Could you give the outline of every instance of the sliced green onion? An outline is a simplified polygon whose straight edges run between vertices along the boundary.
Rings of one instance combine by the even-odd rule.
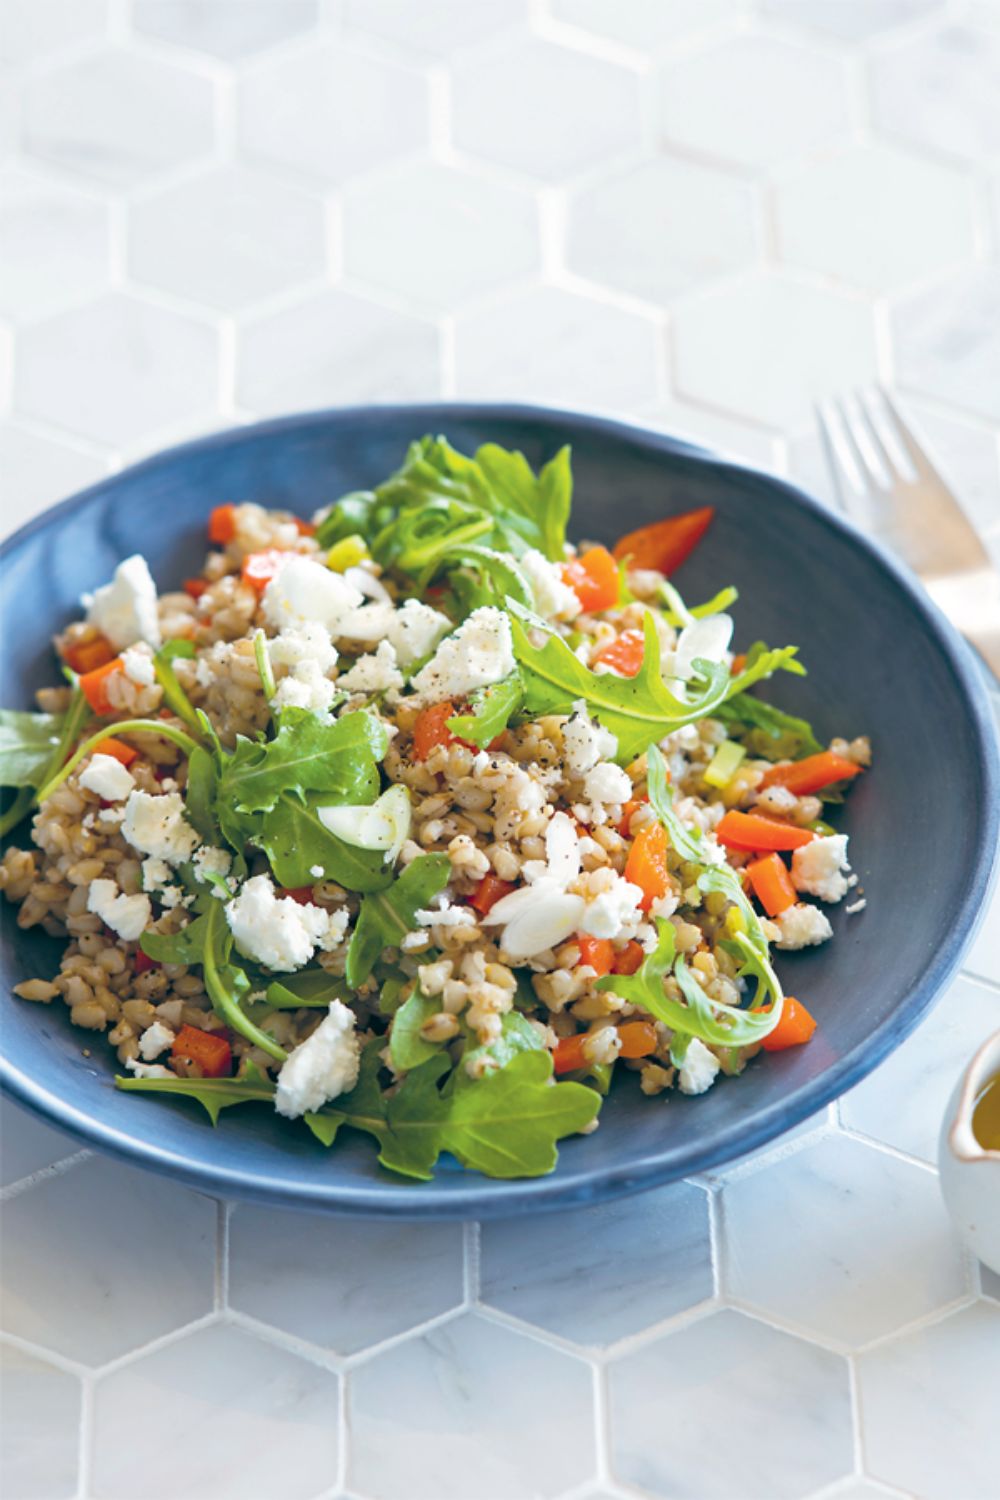
[[[806,825],[812,831],[824,837],[833,835],[837,832],[830,824],[820,819],[816,819]]]
[[[372,805],[332,806],[317,808],[317,815],[328,831],[352,846],[366,850],[385,851],[387,864],[395,862],[410,831],[412,812],[408,791],[405,786],[398,784],[391,787]]]
[[[704,781],[715,788],[724,788],[730,783],[736,771],[747,754],[745,747],[733,740],[725,740],[717,749],[704,773]]]
[[[267,640],[263,629],[258,628],[254,635],[254,650],[256,663],[265,698],[270,703],[276,693],[276,686],[267,646]]]

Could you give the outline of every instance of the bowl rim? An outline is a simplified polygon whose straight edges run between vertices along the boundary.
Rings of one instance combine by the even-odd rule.
[[[504,1181],[469,1174],[458,1190],[427,1183],[404,1185],[377,1170],[369,1183],[340,1185],[322,1173],[306,1184],[255,1169],[193,1161],[174,1149],[134,1138],[120,1127],[94,1119],[14,1064],[0,1046],[0,1088],[51,1124],[128,1163],[158,1172],[210,1195],[270,1203],[293,1209],[365,1218],[452,1219],[511,1217],[613,1199],[703,1171],[754,1151],[811,1116],[863,1079],[915,1029],[956,969],[982,920],[994,877],[1000,833],[1000,757],[984,671],[971,650],[910,574],[886,549],[792,483],[765,470],[637,422],[572,409],[505,401],[464,402],[443,400],[348,405],[301,411],[225,429],[162,449],[45,509],[0,543],[0,562],[32,535],[145,472],[218,448],[300,428],[410,419],[416,427],[446,428],[450,421],[533,421],[623,440],[655,454],[693,457],[724,473],[760,478],[844,537],[887,574],[935,638],[965,701],[981,780],[987,794],[968,876],[948,934],[917,983],[866,1040],[814,1078],[760,1110],[735,1145],[725,1130],[686,1142],[683,1170],[677,1170],[678,1149],[651,1152],[613,1168],[580,1166],[562,1175]]]

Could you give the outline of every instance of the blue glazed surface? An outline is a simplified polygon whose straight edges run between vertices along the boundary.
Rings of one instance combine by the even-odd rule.
[[[213,1192],[351,1215],[460,1218],[535,1212],[612,1197],[706,1169],[760,1145],[807,1117],[860,1080],[917,1025],[961,959],[987,895],[1000,815],[1000,769],[986,695],[971,653],[907,578],[871,545],[792,487],[653,433],[596,418],[511,406],[432,405],[357,409],[304,415],[226,433],[165,453],[51,509],[4,545],[0,702],[29,708],[34,688],[55,679],[49,635],[77,613],[79,594],[104,582],[122,556],[143,551],[161,588],[174,587],[201,562],[207,509],[224,499],[287,506],[304,515],[349,489],[375,483],[395,467],[412,437],[439,430],[463,449],[489,439],[520,448],[536,466],[567,440],[574,446],[574,536],[606,540],[668,512],[711,503],[718,513],[709,537],[677,578],[692,601],[735,582],[738,643],[796,641],[811,675],[770,683],[768,696],[813,720],[820,738],[869,732],[875,744],[875,769],[856,787],[840,817],[869,905],[859,917],[832,911],[836,939],[824,949],[781,957],[786,988],[808,1000],[821,1028],[807,1049],[755,1060],[738,1082],[722,1081],[704,1098],[642,1098],[629,1080],[607,1100],[596,1135],[566,1142],[552,1177],[499,1184],[444,1164],[432,1185],[407,1185],[379,1170],[369,1141],[348,1135],[332,1152],[256,1107],[229,1112],[215,1131],[197,1106],[121,1094],[113,1088],[110,1049],[70,1027],[66,1009],[3,1000],[1,1081],[22,1101],[96,1147]],[[55,970],[59,943],[15,928],[8,911],[2,943],[5,990],[22,978]]]

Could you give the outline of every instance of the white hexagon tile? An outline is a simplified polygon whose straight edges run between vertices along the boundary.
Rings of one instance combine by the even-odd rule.
[[[0,0],[0,454],[5,529],[152,448],[241,420],[324,404],[447,396],[517,398],[597,408],[664,427],[791,476],[834,503],[812,419],[816,399],[877,380],[890,384],[989,543],[1000,548],[1000,5],[982,0]],[[0,1112],[0,1360],[3,1500],[753,1500],[996,1500],[999,1492],[1000,1278],[961,1252],[940,1202],[935,1169],[939,1117],[967,1057],[1000,1023],[1000,891],[957,976],[930,1017],[874,1074],[813,1122],[733,1166],[613,1205],[483,1226],[346,1223],[223,1204],[99,1157],[5,1101]]]

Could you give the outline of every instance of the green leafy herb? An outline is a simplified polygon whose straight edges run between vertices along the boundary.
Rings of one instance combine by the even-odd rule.
[[[389,1041],[390,1056],[393,1068],[399,1072],[407,1071],[419,1066],[440,1052],[442,1044],[428,1041],[421,1035],[421,1029],[427,1020],[441,1009],[440,998],[425,995],[417,984],[408,998],[399,1006],[394,1015]]]
[[[665,605],[663,613],[668,622],[677,629],[689,623],[691,618],[700,619],[725,611],[738,600],[738,589],[728,585],[703,604],[684,608],[683,613],[677,611],[675,603],[679,596],[673,585],[668,585],[664,597]]]
[[[361,1074],[356,1090],[305,1120],[318,1138],[330,1145],[343,1124],[373,1134],[379,1142],[382,1165],[403,1175],[428,1180],[441,1153],[447,1150],[465,1166],[496,1178],[534,1177],[551,1171],[556,1161],[558,1140],[587,1126],[601,1107],[597,1092],[577,1083],[552,1083],[552,1060],[546,1051],[524,1051],[512,1056],[507,1065],[474,1081],[459,1068],[442,1089],[441,1084],[450,1064],[441,1054],[409,1072],[396,1092],[387,1097],[377,1088],[377,1058],[370,1047],[364,1054]]]
[[[524,687],[519,674],[515,674],[501,682],[473,694],[469,711],[449,718],[446,726],[451,733],[482,748],[486,746],[507,728],[510,721],[520,710],[524,701]]]
[[[820,752],[823,748],[817,739],[810,723],[751,695],[740,692],[721,706],[716,716],[739,733],[749,753],[771,760],[796,759]]]
[[[446,886],[450,872],[450,862],[445,854],[423,854],[414,859],[393,882],[384,889],[365,895],[349,945],[346,964],[346,980],[354,991],[368,978],[383,949],[398,946],[407,932],[416,928],[416,910],[428,907],[430,901]]]
[[[201,722],[185,691],[181,686],[172,664],[175,659],[192,659],[195,655],[195,647],[191,641],[181,638],[167,640],[154,654],[153,663],[156,677],[163,691],[164,700],[176,716],[184,722],[196,739],[201,740],[203,732]]]
[[[531,718],[548,713],[571,713],[575,702],[583,698],[603,726],[618,737],[618,762],[626,764],[673,730],[713,713],[727,698],[778,669],[801,671],[794,659],[795,646],[761,653],[745,671],[732,678],[724,665],[699,658],[693,663],[702,683],[688,683],[689,702],[677,698],[662,680],[659,643],[652,617],[647,613],[644,622],[645,648],[640,672],[631,679],[590,671],[558,636],[550,633],[541,648],[533,645],[518,615],[524,612],[513,606],[511,622],[515,655],[521,666],[525,690],[525,710]]]
[[[272,1103],[276,1086],[250,1061],[242,1078],[164,1078],[133,1076],[115,1076],[115,1084],[120,1090],[178,1095],[195,1099],[204,1107],[215,1126],[221,1110],[234,1105],[255,1102]]]
[[[18,788],[17,794],[0,817],[0,836],[4,836],[22,820],[36,803],[36,790],[57,774],[90,715],[89,704],[78,686],[73,692],[68,709],[61,715],[38,714],[12,710],[0,710],[0,787]]]
[[[304,969],[272,980],[267,984],[264,1003],[271,1008],[280,1009],[309,1008],[327,1008],[331,1000],[338,999],[348,1005],[352,997],[350,989],[344,980],[335,977],[320,967]]]

